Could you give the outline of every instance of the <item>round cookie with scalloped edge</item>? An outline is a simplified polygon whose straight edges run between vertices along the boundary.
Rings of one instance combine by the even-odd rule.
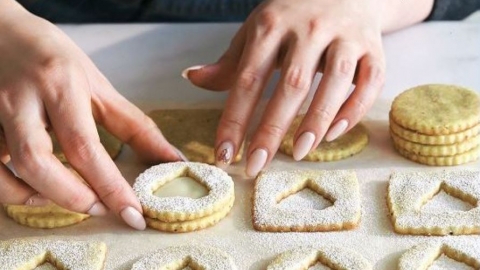
[[[413,153],[417,155],[426,156],[432,156],[439,157],[452,156],[464,153],[480,145],[480,136],[472,137],[464,141],[453,144],[447,145],[427,145],[411,142],[404,139],[392,132],[389,132],[396,146],[409,152]]]
[[[330,142],[323,141],[314,149],[309,152],[303,159],[309,161],[334,161],[347,158],[359,153],[368,145],[368,133],[365,127],[360,123],[359,123],[349,131],[335,140]],[[288,155],[293,155],[294,136],[297,129],[301,123],[305,115],[297,115],[283,139],[279,148],[280,151]]]
[[[132,270],[157,269],[184,269],[188,267],[192,269],[224,270],[236,270],[237,268],[233,260],[229,255],[218,249],[210,246],[190,245],[192,246],[173,246],[158,250],[142,258],[133,265]]]
[[[480,98],[478,94],[473,91],[463,87],[454,85],[431,84],[414,87],[405,91],[396,97],[391,106],[391,117],[394,122],[406,129],[423,134],[430,135],[446,135],[460,132],[473,127],[480,123]]]
[[[415,162],[422,164],[433,166],[454,166],[464,164],[475,161],[479,158],[480,154],[480,146],[473,148],[466,152],[459,154],[451,156],[424,156],[413,153],[408,151],[404,149],[400,146],[394,143],[393,145],[399,154],[408,159]]]
[[[148,169],[138,176],[133,186],[133,189],[137,196],[142,206],[146,216],[164,222],[176,222],[193,220],[211,215],[218,212],[231,202],[234,197],[234,186],[232,178],[224,171],[214,166],[202,163],[192,162],[173,162],[156,165]],[[153,193],[163,185],[179,177],[186,177],[194,179],[207,188],[208,192],[206,196],[199,198],[192,198],[180,196],[170,197],[157,197]]]
[[[397,124],[390,118],[389,124],[391,132],[404,139],[413,142],[421,144],[430,145],[449,145],[461,142],[473,137],[480,135],[480,123],[469,129],[455,133],[450,134],[446,135],[427,135],[406,129],[402,127]]]

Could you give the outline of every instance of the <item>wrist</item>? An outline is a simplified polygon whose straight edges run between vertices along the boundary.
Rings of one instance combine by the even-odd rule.
[[[407,27],[414,24],[419,23],[426,19],[430,13],[433,7],[434,0],[390,0],[386,1],[382,0],[380,1],[384,3],[383,10],[381,17],[381,25],[382,33],[391,32],[403,28]]]

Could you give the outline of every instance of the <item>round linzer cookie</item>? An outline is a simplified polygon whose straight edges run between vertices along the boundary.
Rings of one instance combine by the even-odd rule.
[[[281,254],[277,257],[268,265],[267,270],[301,269],[306,269],[318,262],[322,263],[332,269],[366,270],[373,269],[369,262],[359,254],[351,250],[334,246],[323,246],[319,247],[303,247],[287,251]]]
[[[104,265],[107,249],[105,244],[101,242],[93,242],[66,240],[56,240],[33,238],[27,238],[23,239],[16,239],[0,242],[0,263],[1,269],[37,269],[36,267],[45,263],[49,263],[53,265],[58,269],[85,270],[99,270],[104,269]]]
[[[412,161],[423,164],[433,166],[454,166],[464,164],[475,161],[479,158],[480,154],[480,145],[467,151],[462,153],[450,156],[425,156],[416,154],[408,151],[404,149],[398,145],[394,143],[394,146],[398,153],[404,157]]]
[[[303,159],[309,161],[332,161],[344,159],[352,156],[362,151],[368,143],[368,133],[365,127],[361,124],[358,124],[348,132],[335,140],[330,142],[323,141],[314,149],[307,154]],[[298,115],[293,122],[283,139],[280,146],[279,150],[288,155],[293,155],[293,141],[295,133],[304,118],[304,115]]]
[[[406,129],[400,126],[393,121],[390,116],[390,128],[391,132],[400,137],[406,140],[417,143],[421,144],[432,145],[449,145],[461,142],[466,140],[472,137],[478,136],[480,131],[480,123],[469,129],[456,133],[445,135],[427,135]]]
[[[404,128],[419,133],[429,135],[446,135],[463,131],[473,127],[480,123],[480,97],[473,91],[459,86],[451,85],[432,84],[418,86],[405,91],[396,97],[393,102],[391,108],[391,117],[394,122]]]
[[[234,199],[234,186],[232,178],[224,171],[214,166],[202,163],[190,162],[174,162],[154,166],[147,170],[138,177],[134,183],[133,188],[143,208],[144,213],[147,217],[147,225],[158,230],[173,232],[187,232],[202,229],[213,225],[217,223],[229,213],[233,205]],[[181,196],[167,197],[159,197],[152,194],[157,190],[169,182],[181,177],[189,177],[206,187],[208,191],[208,195],[198,198],[193,198]]]
[[[448,240],[446,241],[440,241],[426,242],[416,245],[405,252],[400,258],[398,268],[400,270],[423,269],[432,264],[437,258],[443,254],[452,259],[465,264],[475,269],[480,269],[480,243],[472,241],[471,242],[455,239],[455,241]]]
[[[53,203],[49,203],[48,205],[44,206],[13,205],[3,205],[8,216],[10,217],[19,224],[35,228],[41,228],[46,229],[62,227],[73,225],[81,222],[90,217],[89,215],[70,211],[63,208]]]
[[[396,133],[390,132],[391,136],[395,145],[399,148],[417,155],[426,156],[445,157],[452,156],[464,153],[479,146],[480,142],[480,136],[472,137],[466,140],[454,144],[446,145],[427,145],[411,142],[402,138],[395,134]]]
[[[218,249],[208,246],[174,246],[158,250],[146,256],[133,264],[132,270],[157,269],[195,269],[218,270],[236,270],[237,268],[233,260],[229,255]]]

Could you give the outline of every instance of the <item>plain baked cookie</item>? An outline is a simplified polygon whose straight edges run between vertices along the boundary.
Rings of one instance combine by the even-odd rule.
[[[269,171],[263,172],[257,177],[254,191],[253,212],[253,226],[257,231],[286,232],[292,231],[303,232],[347,230],[357,226],[361,216],[361,204],[358,180],[354,171],[304,171],[298,170],[296,171]],[[310,209],[286,209],[279,207],[279,202],[285,198],[300,191],[308,187],[330,201],[333,205],[322,210]]]
[[[398,269],[401,270],[427,270],[432,263],[440,256],[443,254],[450,258],[463,263],[475,269],[480,269],[480,242],[473,242],[469,243],[465,241],[433,241],[431,242],[425,242],[417,245],[409,249],[400,257]]]
[[[446,135],[463,131],[473,127],[480,123],[480,97],[473,91],[459,86],[451,85],[431,84],[418,86],[405,91],[396,97],[393,102],[391,108],[391,117],[394,122],[404,128],[410,130],[423,134],[430,135]]]
[[[267,270],[305,270],[319,262],[327,266],[332,269],[364,270],[373,269],[370,263],[359,254],[351,250],[334,246],[322,246],[320,247],[303,247],[287,251],[281,254],[277,257],[268,265]]]
[[[403,234],[444,235],[476,234],[480,233],[480,171],[459,170],[457,171],[427,172],[398,172],[391,175],[389,183],[387,201],[391,216],[395,232]],[[451,195],[471,204],[474,208],[468,211],[461,211],[435,212],[422,210],[423,205],[442,190]]]
[[[160,129],[167,140],[182,152],[189,161],[199,162],[211,164],[215,164],[215,141],[217,128],[223,110],[217,109],[166,109],[164,110],[154,110],[148,114]],[[233,158],[232,162],[237,162],[241,160],[243,151],[243,145],[238,151],[237,155]]]
[[[47,262],[57,267],[57,269],[74,270],[100,270],[104,268],[104,264],[106,253],[106,245],[101,242],[91,242],[67,240],[51,240],[35,238],[27,238],[23,239],[17,239],[0,242],[0,265],[1,269],[10,270],[28,270],[32,269]]]
[[[173,232],[186,232],[205,228],[215,224],[226,216],[230,211],[233,205],[235,195],[233,180],[226,172],[214,166],[202,163],[190,162],[173,162],[153,166],[138,176],[133,186],[133,188],[142,206],[147,219],[147,225],[159,230]],[[157,197],[153,193],[167,183],[177,178],[186,176],[193,179],[203,185],[208,189],[208,195],[198,198],[193,198],[180,196],[170,197]]]
[[[330,142],[322,141],[317,147],[309,152],[303,159],[309,161],[333,161],[347,158],[360,152],[365,148],[368,143],[368,133],[365,127],[359,123],[348,132],[335,140]],[[295,133],[303,119],[304,115],[297,115],[282,141],[279,150],[284,153],[291,156],[293,155],[293,140]]]
[[[215,270],[236,270],[237,268],[232,258],[227,254],[216,248],[205,246],[174,246],[158,250],[142,258],[133,265],[132,270],[158,269],[158,270],[181,269],[192,269]]]

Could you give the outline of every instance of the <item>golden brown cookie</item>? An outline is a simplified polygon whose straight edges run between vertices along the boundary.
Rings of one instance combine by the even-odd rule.
[[[391,108],[391,116],[392,120],[403,128],[427,135],[446,135],[460,132],[472,128],[480,123],[480,97],[475,92],[463,87],[452,85],[431,84],[418,86],[405,91],[396,97],[393,102]]]
[[[445,135],[427,135],[406,129],[402,127],[397,124],[390,118],[390,126],[391,132],[404,139],[413,142],[421,144],[432,145],[448,145],[458,143],[479,135],[480,127],[480,123],[469,129],[456,133]]]
[[[90,216],[86,214],[73,212],[65,209],[53,203],[51,203],[45,206],[12,205],[3,205],[8,216],[14,220],[19,224],[35,228],[57,228],[77,224],[90,217]]]
[[[97,129],[99,136],[101,142],[107,152],[112,159],[114,159],[120,154],[122,147],[123,143],[107,131],[101,126],[97,125]],[[53,132],[49,132],[52,139],[53,148],[53,152],[56,157],[63,163],[68,163],[68,161],[64,154],[58,141],[56,137]]]
[[[220,109],[193,109],[189,110],[179,109],[172,109],[170,110],[154,110],[148,114],[158,126],[167,140],[184,154],[189,161],[200,162],[211,164],[215,164],[215,141],[217,129],[222,112]],[[243,151],[243,147],[241,147],[232,162],[237,162],[241,160]]]
[[[466,152],[472,149],[477,147],[480,143],[480,136],[472,137],[464,141],[453,144],[447,145],[428,145],[411,142],[404,139],[400,137],[393,132],[390,132],[391,136],[395,145],[400,148],[406,151],[413,153],[417,155],[426,156],[431,156],[442,157],[458,155]]]
[[[394,143],[394,146],[398,153],[408,159],[418,163],[434,166],[454,166],[472,162],[478,159],[480,155],[480,146],[471,149],[466,152],[459,154],[451,156],[425,156],[416,154],[408,151],[404,149],[398,145]]]
[[[347,158],[360,152],[365,148],[368,143],[368,133],[365,127],[361,124],[358,124],[348,132],[335,140],[330,142],[323,141],[314,149],[307,154],[303,159],[309,161],[333,161]],[[296,131],[303,119],[304,115],[298,115],[295,119],[284,137],[281,143],[279,150],[288,155],[293,155],[293,139]]]

